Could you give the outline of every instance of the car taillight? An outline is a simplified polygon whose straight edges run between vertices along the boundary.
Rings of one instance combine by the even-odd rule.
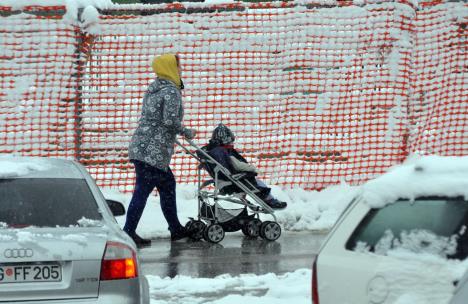
[[[318,286],[317,275],[317,257],[314,261],[312,269],[312,283],[311,281],[312,287],[312,303],[315,304],[319,304]]]
[[[129,279],[134,278],[138,276],[137,270],[137,266],[136,253],[133,249],[124,244],[115,242],[107,242],[105,252],[101,264],[101,271],[100,280],[108,280]]]

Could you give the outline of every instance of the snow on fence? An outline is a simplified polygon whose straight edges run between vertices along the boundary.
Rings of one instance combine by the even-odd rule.
[[[154,5],[117,5],[98,11],[90,7],[79,12],[78,21],[72,19],[64,6],[30,6],[21,9],[0,6],[0,153],[75,158],[85,165],[101,186],[132,191],[134,174],[127,158],[127,146],[140,114],[142,97],[147,86],[154,78],[150,65],[153,56],[173,51],[180,55],[183,68],[185,112],[185,124],[200,131],[195,141],[200,145],[206,144],[212,130],[220,121],[232,128],[237,136],[237,146],[261,171],[260,177],[272,184],[317,190],[342,181],[358,184],[386,171],[390,166],[402,162],[409,153],[448,155],[468,155],[467,31],[468,5],[462,2],[354,1],[326,1],[318,3],[291,2],[209,4],[193,3]],[[195,182],[197,163],[178,148],[172,165],[179,182]]]

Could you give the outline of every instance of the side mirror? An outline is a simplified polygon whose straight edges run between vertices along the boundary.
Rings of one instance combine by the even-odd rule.
[[[109,207],[111,210],[113,215],[116,216],[120,216],[125,215],[125,208],[123,204],[119,202],[114,200],[106,199],[106,202]]]

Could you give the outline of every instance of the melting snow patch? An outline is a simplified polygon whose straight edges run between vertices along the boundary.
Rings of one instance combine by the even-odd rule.
[[[18,231],[17,234],[17,241],[20,243],[25,243],[34,242],[34,236],[31,232],[25,231]]]
[[[307,269],[301,269],[294,272],[278,275],[270,273],[263,275],[246,274],[234,277],[227,275],[223,275],[213,278],[194,278],[186,276],[177,276],[172,279],[167,277],[163,278],[156,276],[147,276],[150,286],[150,292],[153,296],[152,304],[184,303],[197,304],[201,303],[220,304],[240,303],[273,304],[283,304],[286,302],[298,304],[311,303],[310,292],[311,271]]]
[[[86,246],[88,242],[88,238],[86,236],[77,234],[71,234],[62,237],[62,240],[66,241],[70,241],[78,244],[82,246]]]
[[[86,219],[84,217],[77,221],[79,226],[82,227],[97,227],[102,226],[102,222],[98,220]]]
[[[14,239],[11,235],[4,235],[0,234],[0,241],[10,241]]]

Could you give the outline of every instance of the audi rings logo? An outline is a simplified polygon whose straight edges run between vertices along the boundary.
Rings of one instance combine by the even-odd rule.
[[[7,258],[21,258],[32,257],[33,255],[34,254],[32,249],[28,248],[15,248],[13,249],[6,249],[4,252],[4,257]]]

